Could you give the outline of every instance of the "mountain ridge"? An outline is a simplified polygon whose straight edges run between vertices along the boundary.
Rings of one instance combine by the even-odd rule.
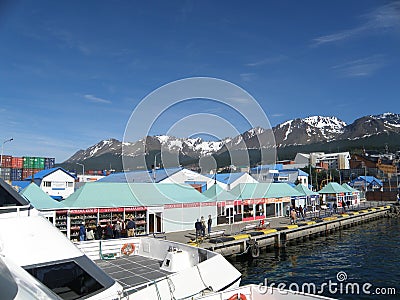
[[[361,140],[384,134],[400,135],[400,114],[390,113],[386,113],[378,115],[370,115],[359,118],[349,125],[335,116],[314,116],[289,120],[277,125],[271,129],[267,129],[259,127],[252,128],[235,137],[229,137],[219,141],[205,141],[200,138],[180,138],[163,135],[149,136],[134,142],[122,142],[113,138],[101,141],[85,150],[79,150],[62,164],[74,164],[96,158],[98,162],[101,156],[107,154],[107,158],[114,156],[121,159],[122,155],[134,157],[140,155],[164,151],[178,154],[188,160],[197,160],[201,157],[221,155],[227,151],[237,150],[242,151],[251,149],[255,150],[270,147],[275,147],[279,150],[287,147],[312,145],[313,144],[330,143]],[[271,139],[272,133],[275,139],[275,145]]]

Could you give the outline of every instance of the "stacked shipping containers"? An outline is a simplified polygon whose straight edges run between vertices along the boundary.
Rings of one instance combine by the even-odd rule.
[[[1,176],[4,180],[15,181],[23,180],[28,177],[42,170],[47,169],[53,168],[55,165],[55,158],[31,157],[14,157],[7,155],[3,155],[1,172]]]

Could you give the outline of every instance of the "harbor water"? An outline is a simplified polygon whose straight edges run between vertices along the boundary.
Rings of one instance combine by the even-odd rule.
[[[232,262],[243,275],[241,284],[262,284],[259,289],[263,289],[266,293],[270,291],[265,286],[271,286],[306,292],[310,291],[316,294],[337,299],[400,299],[400,218],[383,218],[374,221],[339,231],[332,234],[295,244],[291,244],[284,248],[278,250],[262,251],[258,258],[238,257]]]

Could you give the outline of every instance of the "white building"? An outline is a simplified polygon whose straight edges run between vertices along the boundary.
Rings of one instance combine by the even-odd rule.
[[[230,190],[234,188],[238,185],[242,183],[258,183],[258,181],[246,172],[242,172],[238,173],[227,173],[211,174],[206,176],[210,178],[217,182],[218,185],[225,190],[229,191]]]
[[[67,171],[62,168],[58,167],[40,171],[33,175],[33,180],[43,191],[51,197],[55,199],[65,199],[74,192],[75,184],[75,177],[73,176]],[[31,176],[26,178],[26,182],[32,180]]]
[[[314,167],[318,166],[325,167],[329,169],[350,169],[350,159],[351,157],[349,152],[330,153],[318,152],[308,154],[302,153],[297,153],[295,160],[295,164],[309,164]]]
[[[181,169],[162,180],[158,182],[161,183],[168,183],[183,184],[187,184],[192,185],[192,186],[197,188],[199,191],[203,192],[203,191],[208,189],[213,185],[215,180],[214,179],[193,171],[186,169]]]

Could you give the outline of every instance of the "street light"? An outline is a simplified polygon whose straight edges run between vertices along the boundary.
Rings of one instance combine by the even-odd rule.
[[[160,155],[160,167],[161,165],[161,159],[162,161],[161,154],[162,152],[161,151],[157,153],[154,156],[154,163],[153,178],[155,182],[156,178],[156,169],[157,155]]]
[[[0,159],[0,178],[2,174],[2,167],[3,167],[2,163],[3,155],[4,145],[5,143],[13,141],[13,138],[9,138],[11,139],[4,140],[2,144],[1,154]]]
[[[85,169],[84,164],[78,163],[75,164],[82,166],[82,174],[83,172],[82,177],[82,181],[84,181],[84,179]]]

